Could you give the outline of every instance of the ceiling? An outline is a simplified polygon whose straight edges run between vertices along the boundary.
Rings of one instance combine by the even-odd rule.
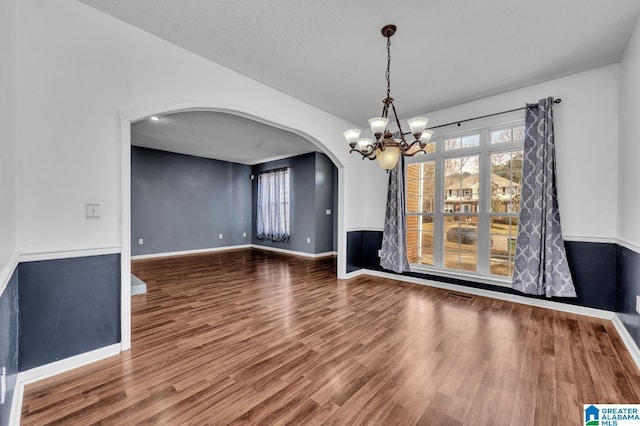
[[[157,122],[149,118],[134,123],[131,128],[131,139],[133,145],[172,152],[222,160],[251,165],[320,150],[317,146],[296,134],[235,115],[205,111],[190,111],[158,116]]]
[[[323,1],[263,0],[204,1],[200,0],[78,0],[202,56],[362,127],[370,117],[379,115],[386,92],[385,79],[386,53],[385,40],[380,33],[381,26],[392,23],[399,27],[392,39],[391,88],[400,117],[408,117],[613,63],[618,62],[640,14],[640,0],[397,0],[327,0]]]

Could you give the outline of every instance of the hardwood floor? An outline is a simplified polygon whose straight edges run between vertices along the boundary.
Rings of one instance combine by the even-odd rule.
[[[640,403],[640,374],[611,322],[475,296],[470,298],[453,295],[444,290],[365,276],[346,281],[336,279],[334,259],[310,260],[256,250],[246,250],[133,262],[133,272],[148,284],[148,293],[132,297],[132,350],[119,355],[26,387],[21,424],[99,424],[118,425],[147,424],[234,424],[501,425],[581,425],[583,403]]]

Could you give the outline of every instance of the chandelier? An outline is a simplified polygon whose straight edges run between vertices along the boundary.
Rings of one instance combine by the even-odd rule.
[[[387,89],[386,98],[382,101],[384,105],[381,116],[369,119],[368,121],[375,139],[367,138],[360,138],[361,129],[350,129],[342,133],[351,147],[350,153],[354,151],[371,160],[377,159],[380,167],[387,171],[393,169],[396,165],[400,155],[407,156],[412,156],[420,152],[425,153],[424,149],[434,132],[430,130],[424,130],[429,120],[423,117],[417,117],[406,120],[410,128],[410,133],[403,133],[397,114],[393,99],[390,95],[390,64],[391,60],[390,49],[391,44],[390,39],[396,32],[396,25],[385,25],[381,31],[382,35],[387,38],[387,66],[386,71]],[[387,129],[389,108],[393,113],[398,130],[395,135]],[[405,139],[405,135],[411,134],[415,140],[409,144]]]

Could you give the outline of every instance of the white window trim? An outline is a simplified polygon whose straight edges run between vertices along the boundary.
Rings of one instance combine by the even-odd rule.
[[[435,208],[433,212],[424,212],[433,217],[434,229],[434,264],[444,266],[444,216],[457,214],[451,214],[444,211],[444,179],[438,177],[443,176],[444,160],[475,155],[479,156],[479,169],[480,199],[478,205],[478,212],[464,214],[478,217],[478,235],[477,272],[462,271],[420,264],[410,264],[410,271],[444,277],[459,279],[500,286],[511,286],[512,278],[489,274],[490,243],[489,243],[490,233],[487,229],[489,225],[491,216],[514,216],[514,213],[503,213],[499,215],[489,211],[489,203],[491,198],[490,175],[490,158],[492,154],[523,149],[523,141],[491,143],[490,138],[491,132],[502,129],[525,125],[522,111],[505,115],[477,121],[461,130],[453,129],[449,126],[437,129],[432,138],[436,143],[436,148],[434,152],[406,158],[406,166],[431,160],[435,160],[436,187],[435,196]],[[444,150],[444,140],[464,136],[480,132],[480,142],[479,146],[448,150]],[[420,212],[412,215],[423,216]]]

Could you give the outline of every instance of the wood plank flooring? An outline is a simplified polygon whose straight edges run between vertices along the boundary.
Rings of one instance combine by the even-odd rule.
[[[133,272],[148,284],[148,293],[132,297],[132,349],[128,352],[25,387],[21,424],[118,425],[149,424],[184,425],[188,424],[403,425],[581,425],[583,403],[640,403],[640,374],[611,322],[480,297],[464,298],[439,289],[365,276],[346,281],[336,279],[334,259],[310,260],[252,249],[133,262]]]

